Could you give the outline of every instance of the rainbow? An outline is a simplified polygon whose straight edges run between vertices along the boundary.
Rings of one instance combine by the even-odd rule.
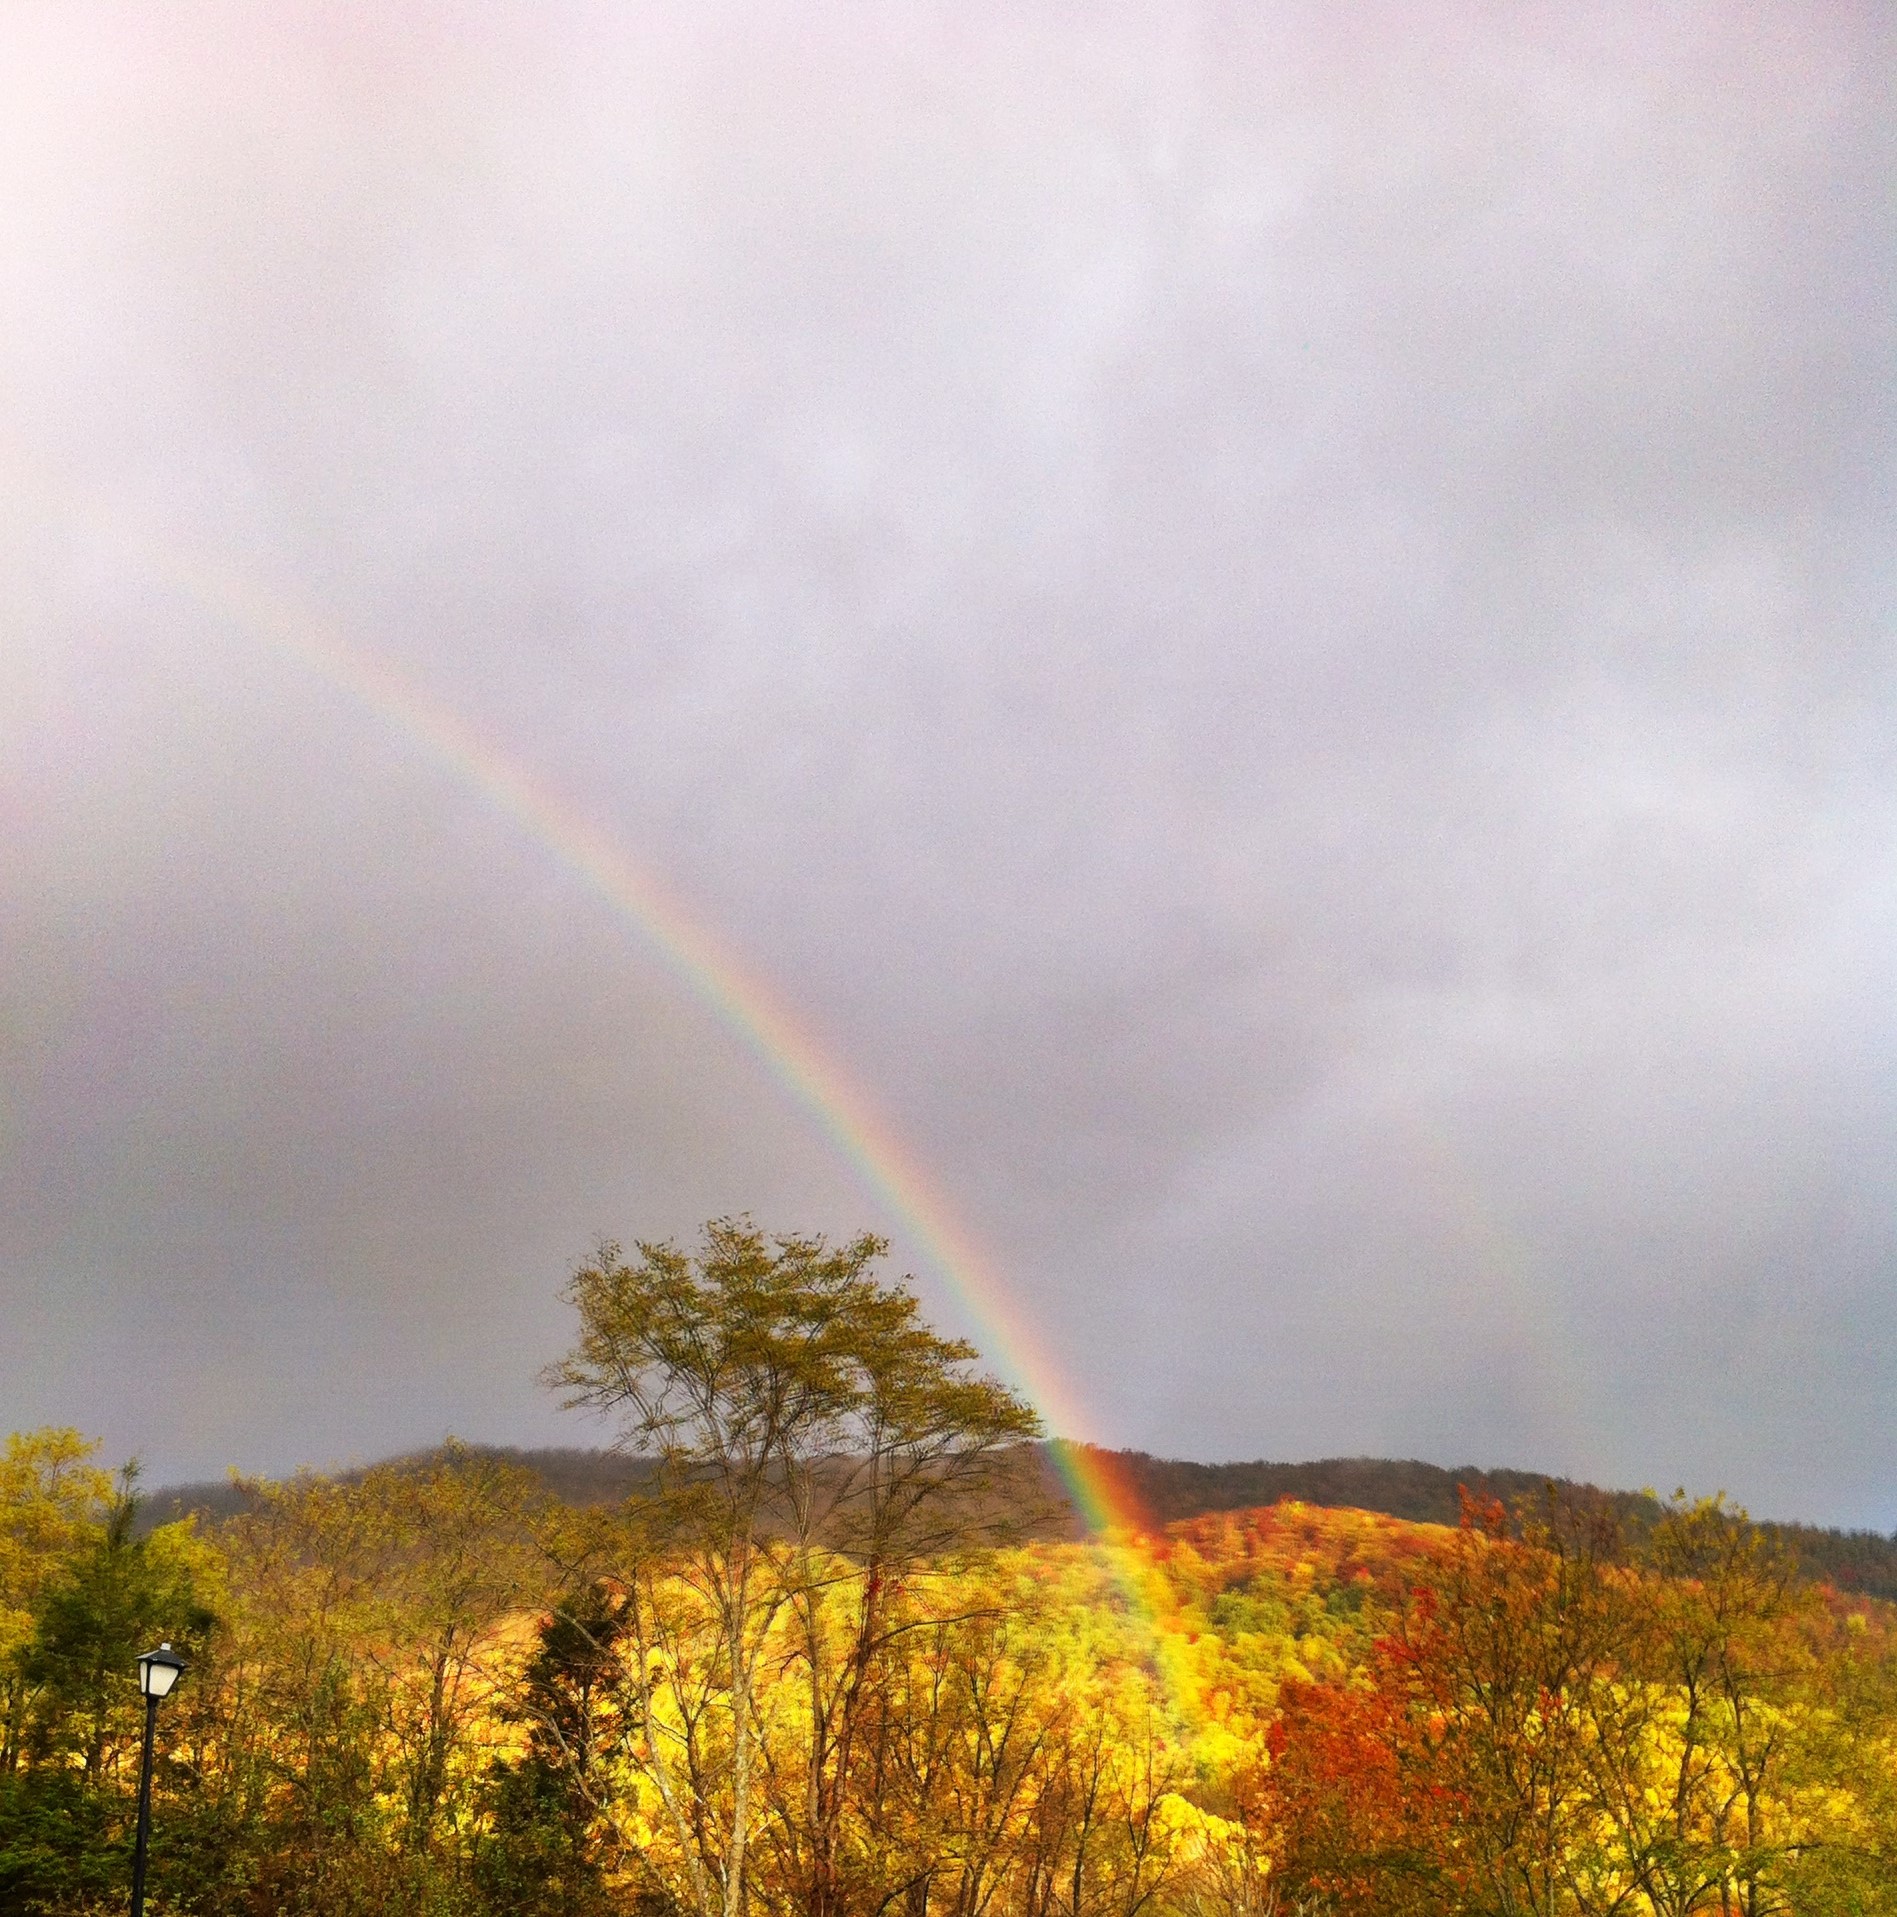
[[[869,1097],[796,1017],[777,992],[685,907],[678,895],[559,792],[412,678],[290,601],[229,571],[142,538],[131,541],[153,573],[214,614],[341,691],[481,796],[580,880],[654,951],[671,973],[736,1037],[840,1154],[868,1195],[894,1220],[973,1319],[1003,1379],[1029,1399],[1052,1434],[1075,1433],[1088,1422],[1061,1372],[999,1276]],[[1148,1516],[1111,1454],[1057,1435],[1050,1452],[1084,1523],[1095,1534],[1150,1531]]]

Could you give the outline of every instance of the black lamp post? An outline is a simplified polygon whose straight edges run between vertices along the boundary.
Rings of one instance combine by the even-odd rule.
[[[150,1824],[150,1803],[156,1720],[159,1702],[171,1692],[186,1665],[167,1642],[137,1659],[138,1685],[147,1702],[138,1801],[131,1907],[131,1917],[144,1917],[146,1872]]]

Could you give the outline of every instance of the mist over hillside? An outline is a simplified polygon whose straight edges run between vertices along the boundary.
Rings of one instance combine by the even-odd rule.
[[[1079,1535],[1082,1530],[1055,1454],[1058,1448],[1103,1465],[1129,1490],[1155,1529],[1208,1514],[1267,1506],[1289,1499],[1322,1508],[1363,1510],[1415,1522],[1455,1525],[1460,1517],[1463,1492],[1514,1507],[1549,1491],[1605,1496],[1633,1534],[1651,1525],[1663,1507],[1653,1492],[1612,1490],[1513,1468],[1443,1467],[1421,1461],[1354,1457],[1295,1462],[1257,1461],[1204,1463],[1086,1445],[1041,1445],[1040,1485],[1056,1515],[1034,1527],[1047,1534]],[[470,1455],[513,1463],[532,1472],[551,1495],[574,1505],[612,1504],[635,1495],[652,1479],[653,1461],[610,1449],[462,1446]],[[1897,1535],[1765,1521],[1759,1529],[1791,1546],[1808,1575],[1844,1590],[1897,1601]],[[145,1528],[192,1514],[213,1522],[236,1515],[246,1504],[244,1482],[236,1477],[159,1488],[147,1496],[141,1513]],[[385,1461],[422,1467],[443,1455],[435,1449]],[[328,1474],[349,1482],[375,1467],[364,1464]]]

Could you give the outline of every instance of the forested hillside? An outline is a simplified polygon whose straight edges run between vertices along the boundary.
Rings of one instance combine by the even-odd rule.
[[[758,1917],[1258,1917],[1269,1911],[1388,1917],[1658,1917],[1698,1912],[1867,1917],[1897,1913],[1897,1609],[1800,1580],[1776,1543],[1717,1506],[1671,1505],[1631,1536],[1610,1504],[1547,1494],[1515,1516],[1470,1505],[1455,1528],[1299,1502],[1180,1520],[1149,1539],[1104,1546],[1050,1539],[872,1557],[775,1528],[737,1583],[700,1505],[652,1522],[662,1493],[586,1507],[556,1499],[521,1466],[468,1451],[289,1484],[250,1483],[232,1515],[145,1528],[72,1433],[14,1437],[0,1479],[0,1909],[73,1917],[122,1904],[140,1725],[131,1661],[162,1634],[192,1665],[161,1717],[154,1831],[155,1908],[218,1917],[722,1916],[734,1873]]]
[[[603,1247],[569,1286],[581,1333],[548,1382],[617,1425],[625,1453],[509,1455],[457,1446],[338,1475],[246,1482],[151,1514],[76,1431],[16,1433],[0,1458],[0,1911],[81,1917],[123,1905],[145,1717],[132,1675],[140,1652],[169,1641],[188,1669],[154,1723],[153,1909],[227,1917],[1466,1917],[1897,1917],[1897,1607],[1814,1578],[1785,1540],[1717,1502],[1631,1500],[1528,1479],[1513,1508],[1465,1484],[1449,1525],[1362,1509],[1367,1498],[1441,1499],[1429,1467],[1309,1466],[1356,1507],[1292,1499],[1077,1539],[1032,1408],[976,1370],[973,1348],[932,1331],[906,1288],[874,1277],[880,1242],[765,1237],[744,1221],[717,1221],[698,1250]],[[1095,1458],[1157,1506],[1292,1489],[1267,1466],[1212,1468]]]
[[[1137,1451],[1104,1452],[1116,1479],[1130,1486],[1147,1513],[1160,1525],[1206,1513],[1269,1505],[1287,1497],[1329,1508],[1357,1508],[1426,1523],[1453,1525],[1459,1521],[1463,1492],[1512,1507],[1538,1498],[1551,1483],[1563,1495],[1606,1500],[1634,1536],[1652,1528],[1667,1507],[1650,1492],[1611,1491],[1526,1471],[1467,1466],[1449,1469],[1413,1460],[1348,1458],[1299,1463],[1264,1462],[1209,1464],[1155,1458]],[[1758,1528],[1788,1548],[1808,1575],[1847,1590],[1897,1601],[1897,1536],[1788,1523],[1763,1523]]]
[[[1353,1509],[1451,1527],[1459,1522],[1463,1492],[1512,1507],[1539,1498],[1551,1483],[1563,1495],[1606,1499],[1632,1536],[1650,1529],[1666,1507],[1650,1492],[1607,1491],[1520,1470],[1442,1467],[1413,1460],[1345,1458],[1296,1463],[1256,1462],[1213,1464],[1156,1458],[1144,1453],[1071,1445],[1070,1450],[1107,1463],[1115,1480],[1128,1486],[1156,1528],[1209,1513],[1251,1509],[1289,1499],[1328,1509]],[[550,1495],[574,1506],[608,1505],[637,1494],[652,1482],[652,1463],[611,1450],[580,1448],[524,1449],[476,1446],[471,1453],[526,1470]],[[1846,1591],[1897,1601],[1897,1535],[1778,1523],[1758,1527],[1792,1551],[1806,1575]],[[229,1517],[244,1507],[244,1493],[230,1480],[165,1488],[147,1500],[146,1526],[194,1513],[211,1520]],[[1075,1537],[1080,1534],[1048,1445],[1046,1463],[1036,1477],[1038,1489],[1066,1518],[1040,1519],[1033,1528]],[[441,1454],[424,1453],[386,1465],[423,1469]],[[359,1481],[367,1467],[336,1474],[344,1482]]]

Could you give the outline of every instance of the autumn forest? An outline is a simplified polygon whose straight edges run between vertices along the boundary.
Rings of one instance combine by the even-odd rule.
[[[604,1413],[639,1470],[629,1494],[588,1505],[501,1456],[462,1448],[342,1476],[237,1482],[225,1511],[153,1523],[133,1472],[112,1473],[77,1431],[16,1433],[0,1463],[0,1910],[76,1914],[124,1909],[144,1716],[132,1665],[162,1638],[188,1661],[156,1721],[149,1908],[158,1913],[692,1917],[1424,1917],[1755,1917],[1897,1912],[1897,1610],[1720,1500],[1604,1498],[1561,1487],[1465,1487],[1456,1523],[1288,1500],[1081,1537],[1048,1484],[1037,1416],[879,1272],[880,1242],[779,1238],[724,1220],[694,1245],[603,1246],[571,1278],[576,1342],[545,1379],[566,1403]]]

